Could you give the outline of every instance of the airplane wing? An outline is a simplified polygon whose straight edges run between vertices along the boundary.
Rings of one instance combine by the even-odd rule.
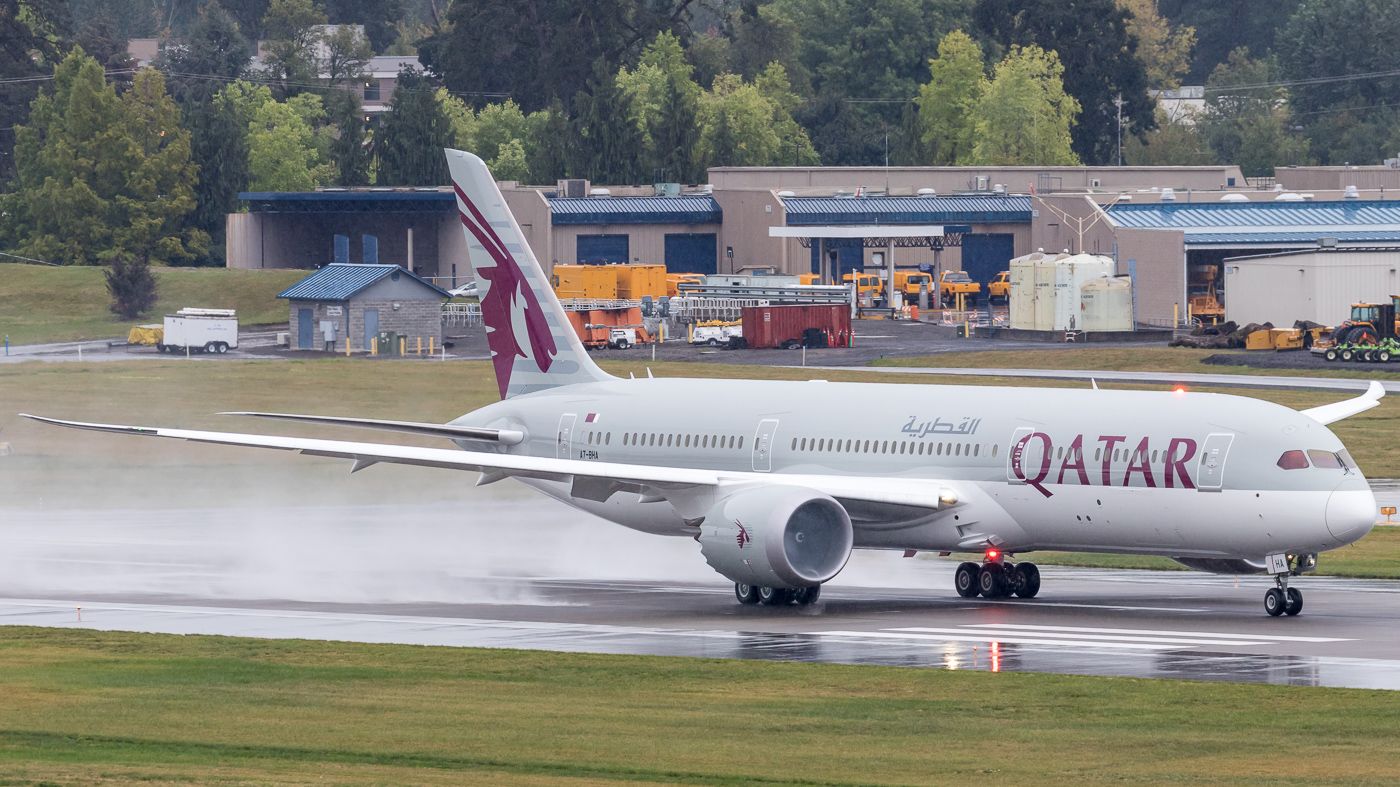
[[[505,477],[524,477],[573,483],[573,496],[602,501],[621,490],[663,496],[680,490],[755,483],[802,486],[829,494],[840,502],[874,507],[885,506],[932,511],[957,502],[945,483],[923,479],[784,474],[665,467],[386,444],[319,439],[79,422],[22,414],[25,418],[69,428],[174,439],[195,442],[293,451],[308,455],[348,459],[354,461],[352,472],[377,463],[392,463],[481,472],[483,484]]]
[[[1366,392],[1358,397],[1301,411],[1304,414],[1325,425],[1356,415],[1378,406],[1381,398],[1385,396],[1385,388],[1379,381],[1371,381]]]

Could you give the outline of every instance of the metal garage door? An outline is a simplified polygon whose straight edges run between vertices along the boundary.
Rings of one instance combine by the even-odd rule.
[[[629,263],[629,236],[625,234],[613,235],[581,235],[577,237],[576,250],[576,258],[579,263],[593,264],[612,263]]]
[[[835,268],[832,272],[838,284],[844,274],[862,270],[864,265],[864,240],[860,238],[826,238],[812,244],[811,255],[811,273],[821,273],[821,254],[836,253],[837,257]]]
[[[966,234],[962,241],[962,266],[971,279],[982,284],[986,293],[986,286],[1000,271],[1007,270],[1009,261],[1014,255],[1013,234]]]
[[[664,235],[664,249],[665,265],[668,272],[683,273],[716,274],[717,270],[717,241],[715,233],[680,233]]]

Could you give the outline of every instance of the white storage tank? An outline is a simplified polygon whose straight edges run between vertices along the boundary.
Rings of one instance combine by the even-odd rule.
[[[1041,331],[1053,330],[1055,315],[1055,298],[1056,266],[1058,261],[1068,256],[1063,254],[1044,256],[1033,264],[1033,316],[1031,329]]]
[[[1012,259],[1009,263],[1010,281],[1009,306],[1008,307],[1009,327],[1015,329],[1034,329],[1035,308],[1034,303],[1034,276],[1035,264],[1046,256],[1043,252],[1037,251],[1024,256]]]
[[[1106,256],[1081,253],[1059,259],[1054,267],[1055,279],[1053,321],[1047,329],[1056,331],[1071,330],[1083,330],[1084,321],[1080,296],[1081,289],[1086,282],[1106,276],[1111,277],[1116,273],[1116,265],[1112,259]]]
[[[1132,285],[1129,277],[1104,276],[1085,282],[1082,287],[1080,297],[1083,315],[1083,330],[1087,332],[1128,331],[1133,330],[1132,309]]]

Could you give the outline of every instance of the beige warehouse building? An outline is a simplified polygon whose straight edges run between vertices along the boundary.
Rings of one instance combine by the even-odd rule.
[[[1389,303],[1392,295],[1400,295],[1400,249],[1333,249],[1308,250],[1225,259],[1226,318],[1240,324],[1269,322],[1280,327],[1291,326],[1295,320],[1306,320],[1324,325],[1338,325],[1349,317],[1353,302]]]

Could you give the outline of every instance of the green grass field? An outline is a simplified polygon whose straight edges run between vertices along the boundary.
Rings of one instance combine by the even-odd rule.
[[[1400,751],[1392,737],[1400,722],[1400,705],[1389,692],[961,671],[306,642],[3,628],[0,642],[0,783],[196,782],[241,783],[577,783],[796,784],[1057,783],[1384,784],[1400,772]]]
[[[124,338],[132,325],[160,321],[163,315],[185,307],[237,309],[242,326],[283,323],[289,318],[286,303],[275,298],[276,294],[307,275],[305,270],[233,270],[214,268],[156,268],[159,302],[149,313],[134,321],[118,320],[108,309],[110,301],[101,267],[54,267],[0,263],[0,334],[8,335],[12,344],[21,344],[91,339]]]
[[[1400,380],[1400,369],[1374,364],[1337,364],[1318,369],[1278,369],[1206,364],[1202,360],[1211,355],[1237,354],[1247,358],[1259,353],[1239,350],[1207,350],[1158,346],[1123,347],[1105,344],[1063,349],[1057,346],[1046,350],[979,350],[943,353],[937,355],[879,359],[873,362],[873,366],[918,367],[1135,371],[1286,376],[1305,376]]]

